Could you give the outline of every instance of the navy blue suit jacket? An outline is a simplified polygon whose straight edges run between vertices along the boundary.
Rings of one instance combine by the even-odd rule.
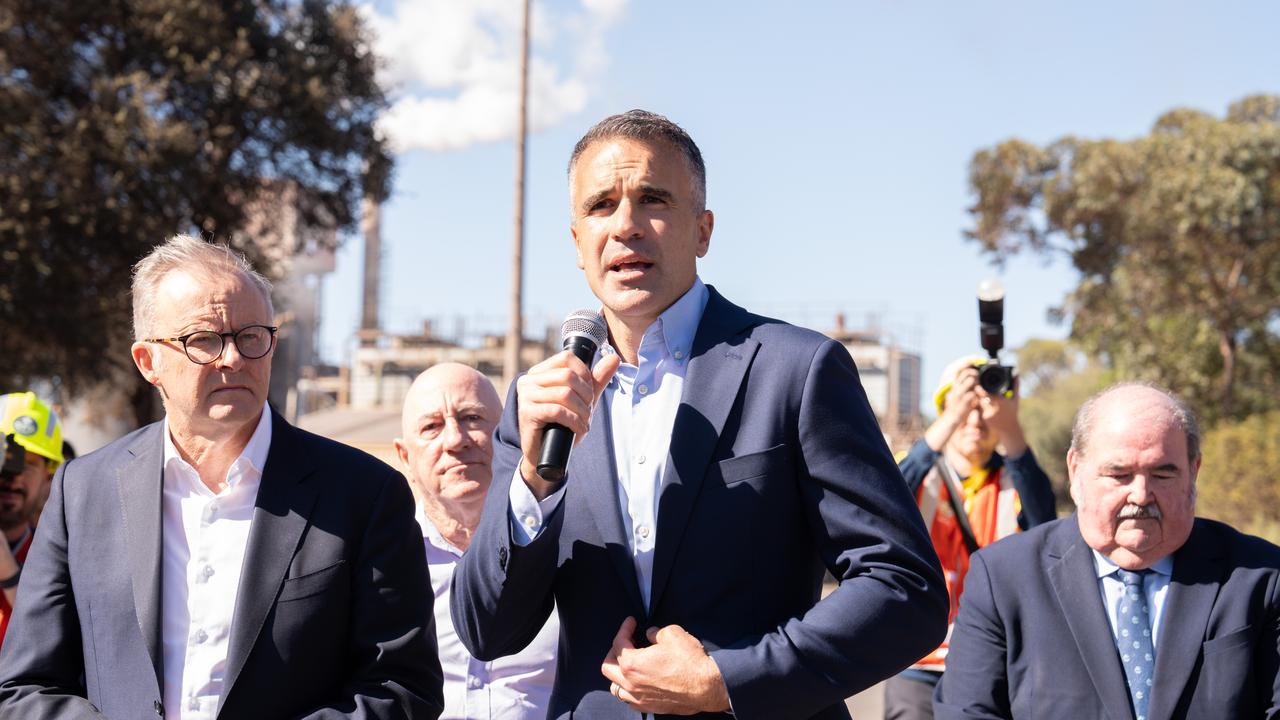
[[[936,719],[1018,718],[1134,720],[1124,675],[1100,591],[1092,552],[1082,539],[1075,515],[1002,540],[976,554],[969,569],[944,674],[934,702]],[[1175,554],[1171,580],[1163,611],[1148,716],[1149,720],[1273,718],[1280,713],[1280,548],[1215,521],[1197,519],[1190,538]]]
[[[270,445],[251,524],[230,635],[220,718],[400,719],[437,718],[444,707],[425,555],[408,485],[398,472],[364,453],[294,428],[275,414]],[[107,717],[132,720],[162,716],[161,567],[163,424],[157,422],[62,467],[57,474],[24,570],[13,617],[0,656],[0,718],[58,718]]]
[[[461,639],[479,659],[517,653],[534,637],[555,602],[562,623],[557,675],[549,717],[600,720],[638,716],[612,695],[600,667],[624,618],[634,615],[644,627],[678,624],[702,641],[719,666],[738,719],[847,718],[844,699],[909,665],[940,642],[946,627],[947,599],[939,567],[921,517],[886,447],[846,349],[819,334],[748,313],[712,291],[694,341],[660,495],[650,609],[645,611],[623,527],[608,412],[599,403],[589,431],[571,456],[563,500],[530,546],[515,546],[510,539],[508,491],[521,457],[514,392],[496,434],[494,480],[476,536],[454,576],[452,612]],[[818,602],[826,569],[841,583],[829,597]]]

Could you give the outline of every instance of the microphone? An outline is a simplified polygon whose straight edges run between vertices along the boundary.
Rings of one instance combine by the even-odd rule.
[[[600,313],[590,310],[576,310],[567,317],[562,326],[562,348],[569,350],[589,368],[597,350],[607,339],[607,326]],[[544,429],[542,445],[536,472],[544,481],[560,481],[564,479],[567,464],[574,441],[574,433],[569,429],[558,424],[550,424]]]

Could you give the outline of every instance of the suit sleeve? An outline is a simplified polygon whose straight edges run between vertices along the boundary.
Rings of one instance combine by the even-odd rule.
[[[817,348],[805,376],[796,429],[801,461],[797,471],[807,523],[825,565],[839,581],[839,586],[802,616],[792,619],[764,637],[744,640],[743,646],[713,651],[738,718],[806,718],[905,668],[941,643],[947,629],[948,600],[939,564],[915,502],[888,451],[847,350],[830,340]]]
[[[1262,627],[1262,634],[1255,659],[1255,673],[1259,680],[1258,685],[1261,696],[1259,706],[1265,709],[1264,716],[1268,720],[1280,719],[1280,580],[1277,579],[1280,573],[1272,573],[1269,591],[1267,612]]]
[[[898,468],[906,482],[909,492],[914,496],[919,489],[924,479],[940,454],[931,449],[923,439],[919,439],[912,446],[907,454],[898,464]]]
[[[0,657],[0,717],[27,718],[55,717],[72,719],[101,717],[96,708],[85,698],[86,690],[83,684],[84,660],[79,621],[68,565],[68,538],[65,511],[65,478],[74,463],[66,463],[57,473],[22,574],[14,610]]]
[[[1037,461],[1030,447],[1016,459],[1006,460],[1006,465],[1023,508],[1019,518],[1019,526],[1025,530],[1056,519],[1055,499],[1050,480]]]
[[[357,589],[350,615],[348,654],[352,677],[342,692],[343,700],[305,715],[306,720],[373,719],[435,720],[443,711],[443,678],[438,655],[431,589],[420,528],[413,515],[414,499],[403,476],[394,472],[383,483],[361,539],[354,585]]]
[[[992,589],[993,585],[983,552],[973,556],[965,581],[965,588],[950,643],[946,670],[935,692],[934,713],[935,720],[993,720],[1011,718],[1007,668],[1007,642],[1004,625],[999,617]]]
[[[510,492],[522,454],[519,439],[517,385],[512,383],[501,422],[495,431],[494,442],[493,483],[487,495],[481,519],[470,547],[457,566],[451,584],[451,614],[455,629],[465,647],[477,660],[488,661],[519,652],[530,644],[545,624],[554,606],[553,585],[558,557],[559,540],[564,516],[563,501],[544,518],[540,531],[526,546],[512,542]],[[572,492],[573,481],[567,480],[562,492]]]

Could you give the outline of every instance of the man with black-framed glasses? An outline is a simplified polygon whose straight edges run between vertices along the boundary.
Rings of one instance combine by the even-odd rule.
[[[155,249],[135,266],[133,361],[144,378],[161,392],[167,417],[60,469],[28,560],[0,667],[0,717],[226,718],[437,718],[443,706],[429,581],[409,487],[401,474],[370,456],[293,428],[266,404],[276,329],[269,285],[237,252],[189,236],[177,236]]]

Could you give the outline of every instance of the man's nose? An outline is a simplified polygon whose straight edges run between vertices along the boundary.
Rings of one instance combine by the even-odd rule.
[[[468,438],[466,433],[462,429],[456,420],[446,420],[441,436],[445,449],[458,449],[466,446]]]
[[[224,345],[222,353],[215,361],[215,366],[221,369],[226,369],[234,372],[239,370],[244,365],[244,357],[240,354],[238,346],[233,337],[227,337],[224,341]]]
[[[1129,485],[1129,502],[1135,505],[1144,506],[1149,504],[1153,501],[1149,480],[1145,474],[1138,474],[1134,476]]]
[[[625,240],[642,236],[642,227],[637,220],[635,211],[636,207],[630,199],[625,199],[619,203],[612,216],[612,222],[611,235],[618,239]]]

